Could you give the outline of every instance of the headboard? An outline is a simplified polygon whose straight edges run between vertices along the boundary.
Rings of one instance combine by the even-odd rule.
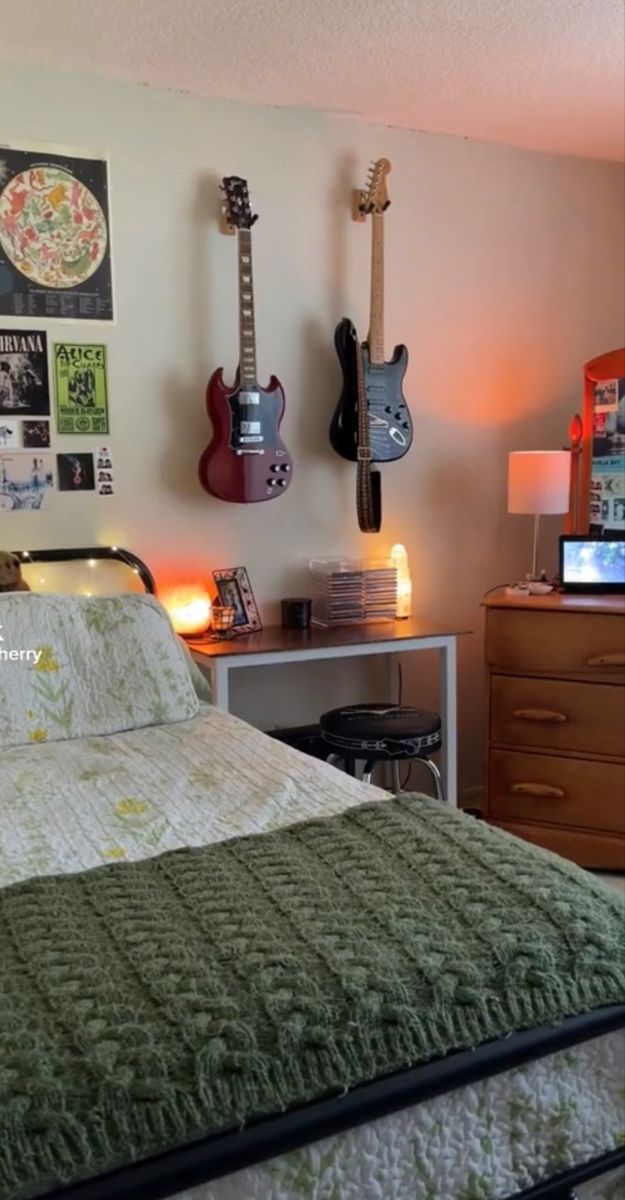
[[[155,581],[149,569],[143,561],[131,552],[120,547],[95,547],[31,550],[18,550],[14,552],[21,561],[23,577],[33,592],[49,592],[66,594],[105,595],[144,592],[155,594]]]

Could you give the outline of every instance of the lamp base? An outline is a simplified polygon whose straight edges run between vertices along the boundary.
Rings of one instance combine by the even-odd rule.
[[[517,597],[531,595],[546,595],[552,592],[554,589],[553,585],[528,578],[523,582],[518,582],[506,588],[506,595],[517,596]]]

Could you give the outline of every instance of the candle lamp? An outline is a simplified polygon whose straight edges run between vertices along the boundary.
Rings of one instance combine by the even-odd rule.
[[[229,605],[214,604],[212,612],[212,626],[214,632],[223,636],[229,634],[232,630],[236,613],[235,608]]]

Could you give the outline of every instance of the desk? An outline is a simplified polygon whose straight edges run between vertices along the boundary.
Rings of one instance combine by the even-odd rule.
[[[378,655],[388,656],[390,664],[394,655],[434,649],[440,652],[441,705],[443,743],[441,765],[446,798],[451,805],[457,805],[457,687],[456,638],[469,630],[435,627],[418,618],[359,626],[344,626],[327,629],[314,627],[303,631],[287,630],[279,626],[268,627],[262,631],[218,642],[188,642],[194,659],[210,675],[214,705],[229,711],[229,676],[231,671],[240,668]]]

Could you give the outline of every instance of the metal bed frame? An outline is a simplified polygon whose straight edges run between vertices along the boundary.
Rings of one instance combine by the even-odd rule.
[[[241,1129],[206,1137],[161,1154],[45,1194],[49,1200],[161,1200],[229,1174],[458,1089],[618,1029],[625,1029],[625,1003],[564,1020],[559,1026],[527,1030],[480,1046],[477,1050],[460,1051],[434,1061],[354,1088],[344,1095],[327,1098],[248,1125]],[[520,1192],[506,1200],[575,1200],[575,1187],[625,1165],[625,1145]]]
[[[251,1124],[242,1129],[213,1135],[100,1175],[46,1193],[46,1200],[165,1200],[180,1192],[374,1120],[619,1029],[625,1030],[625,1003],[567,1019],[557,1026],[531,1029],[480,1046],[477,1050],[459,1051],[420,1066],[364,1084],[341,1096],[327,1098]],[[575,1188],[625,1164],[625,1145],[519,1193],[506,1200],[576,1200]],[[154,578],[145,563],[133,553],[116,547],[88,547],[14,552],[26,562],[55,562],[88,559],[114,559],[129,565],[141,579],[147,593],[156,594]]]
[[[111,560],[118,561],[128,566],[140,577],[146,591],[151,594],[156,594],[156,587],[154,577],[145,563],[133,553],[115,546],[109,547],[98,546],[94,547],[60,549],[40,549],[11,551],[23,562],[58,562],[87,560]]]

